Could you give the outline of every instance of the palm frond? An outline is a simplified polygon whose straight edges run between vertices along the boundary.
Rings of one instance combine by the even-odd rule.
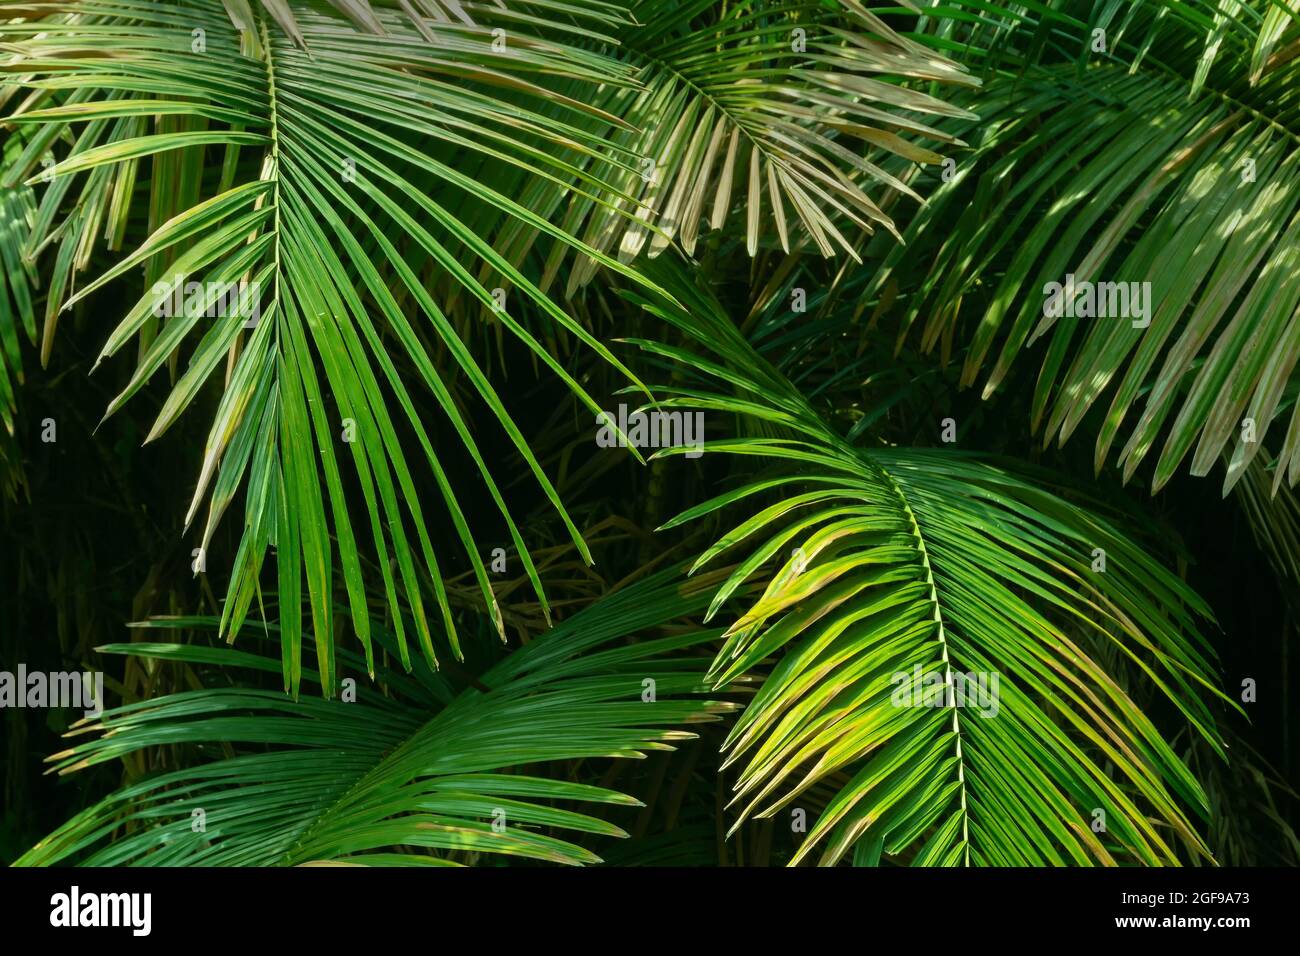
[[[467,253],[508,278],[517,298],[629,376],[607,349],[459,218],[441,195],[458,195],[496,210],[637,280],[636,276],[493,187],[491,169],[520,167],[568,192],[575,182],[604,187],[565,157],[594,151],[567,123],[530,108],[530,102],[589,118],[599,111],[538,84],[548,77],[616,85],[629,82],[623,67],[588,51],[520,34],[500,53],[485,28],[452,23],[433,47],[401,14],[373,11],[385,34],[359,33],[337,17],[296,8],[288,37],[246,3],[197,0],[168,4],[124,0],[45,5],[49,16],[7,25],[9,68],[35,94],[10,119],[54,139],[82,126],[44,194],[27,247],[30,256],[52,241],[62,241],[50,302],[69,307],[137,267],[144,267],[147,291],[106,339],[101,362],[138,340],[137,367],[108,414],[130,399],[166,364],[174,371],[182,344],[198,340],[147,438],[165,433],[222,366],[227,377],[206,446],[187,525],[208,496],[202,551],[240,487],[246,490],[244,529],[223,614],[223,632],[236,634],[258,593],[267,550],[275,547],[281,600],[293,613],[281,620],[285,687],[298,692],[303,626],[295,616],[305,577],[315,643],[327,693],[332,686],[332,580],[341,566],[352,624],[369,656],[368,619],[358,562],[367,532],[354,529],[339,456],[350,457],[390,608],[410,605],[415,639],[429,662],[437,659],[423,593],[429,584],[453,653],[460,652],[427,512],[412,478],[420,457],[435,479],[458,542],[499,625],[489,578],[444,462],[390,353],[400,354],[432,397],[496,505],[545,611],[546,603],[529,551],[446,379],[453,373],[476,395],[527,465],[585,557],[584,542],[490,380],[455,332],[400,245],[407,245],[479,301],[592,410],[597,404],[536,338],[464,264]],[[150,235],[141,246],[70,298],[63,295],[73,266],[84,269],[101,228],[119,243],[136,196],[148,197]],[[222,301],[230,289],[251,289],[253,316]],[[74,180],[83,181],[80,199],[58,226],[58,212]],[[423,337],[426,324],[452,369],[437,368]],[[409,663],[408,633],[395,612],[400,657]],[[204,157],[222,157],[217,179],[204,175]],[[148,191],[134,189],[145,162],[153,164]],[[483,168],[473,177],[457,167],[472,160]],[[434,180],[438,189],[411,185],[416,175]]]
[[[973,116],[914,86],[976,83],[958,65],[911,40],[857,0],[838,0],[832,6],[805,0],[749,0],[721,6],[699,0],[647,0],[632,7],[636,22],[617,30],[614,55],[637,69],[637,87],[603,87],[593,102],[607,112],[625,117],[633,129],[615,133],[610,139],[629,159],[609,180],[626,197],[604,207],[593,197],[578,197],[566,208],[554,207],[565,227],[596,248],[629,262],[643,252],[656,257],[675,240],[693,254],[704,223],[715,230],[740,221],[750,256],[774,233],[782,248],[814,245],[825,257],[841,252],[858,259],[857,235],[881,227],[896,234],[893,220],[868,191],[896,189],[919,201],[920,195],[872,160],[874,151],[920,163],[939,163],[943,157],[912,139],[955,145],[956,140],[928,123],[930,116]],[[598,262],[587,257],[570,275],[569,292],[593,277]],[[564,249],[557,247],[548,264],[553,272]]]
[[[25,255],[25,240],[35,205],[31,187],[0,183],[0,484],[8,497],[13,495],[20,480],[19,455],[14,444],[15,416],[18,406],[18,395],[23,379],[23,363],[21,338],[26,337],[33,346],[36,341],[35,303],[36,275]]]
[[[728,737],[729,762],[743,763],[733,803],[741,820],[776,815],[838,770],[851,776],[812,824],[795,863],[819,851],[821,864],[833,864],[855,847],[860,859],[901,858],[915,864],[1006,865],[1172,864],[1209,855],[1188,814],[1205,816],[1206,796],[1181,760],[1121,685],[1085,649],[1084,636],[1114,645],[1177,709],[1196,734],[1219,746],[1208,698],[1219,696],[1210,649],[1196,628],[1209,609],[1190,589],[1106,520],[1053,491],[1043,475],[1027,477],[973,455],[919,449],[854,447],[833,434],[798,393],[748,348],[706,296],[673,287],[685,310],[659,313],[727,361],[717,373],[733,394],[681,393],[665,402],[766,419],[791,437],[712,440],[705,449],[784,465],[682,513],[670,526],[772,494],[777,499],[725,534],[695,562],[696,570],[742,546],[748,551],[709,606],[712,616],[748,581],[768,582],[730,626],[709,677],[720,687],[745,674],[764,671],[763,685]]]
[[[863,293],[900,297],[903,335],[918,324],[925,349],[950,338],[955,327],[969,330],[962,382],[972,384],[986,371],[984,396],[1001,386],[1013,365],[1040,338],[1045,341],[1031,418],[1044,443],[1065,442],[1097,407],[1095,468],[1116,456],[1126,481],[1153,455],[1152,490],[1163,488],[1190,454],[1190,473],[1204,476],[1230,451],[1223,489],[1231,489],[1270,435],[1275,436],[1274,487],[1300,480],[1300,408],[1295,402],[1300,343],[1300,105],[1293,94],[1300,76],[1300,22],[1296,5],[1268,2],[1111,4],[1058,0],[1034,8],[979,4],[979,24],[964,30],[965,4],[955,4],[943,47],[967,41],[971,64],[989,78],[979,97],[980,124],[944,123],[944,129],[975,144],[904,232],[907,251],[891,250]],[[1071,279],[1080,308],[1049,309],[1049,299]]]
[[[703,691],[701,658],[688,650],[717,637],[717,630],[679,629],[631,643],[629,637],[701,608],[707,595],[675,569],[610,595],[505,659],[457,694],[447,680],[420,664],[411,675],[385,670],[378,686],[359,681],[355,700],[285,697],[282,693],[240,686],[214,686],[114,708],[71,732],[94,736],[49,759],[57,771],[67,773],[160,745],[198,747],[208,760],[128,783],[118,792],[72,819],[19,860],[17,865],[47,865],[76,859],[84,865],[302,865],[311,863],[445,865],[489,853],[575,865],[600,861],[573,840],[581,835],[626,836],[621,829],[587,813],[563,808],[564,803],[636,806],[636,798],[609,789],[535,775],[534,766],[558,761],[639,758],[695,736],[683,726],[715,719],[734,705],[691,696]],[[187,644],[137,642],[103,648],[105,652],[206,667],[224,681],[232,668],[276,673],[277,660],[255,653]],[[216,619],[162,619],[151,627],[215,629]],[[340,657],[359,678],[364,660],[342,651]],[[391,635],[376,633],[376,640],[395,651]],[[304,681],[319,682],[320,673],[304,670]]]

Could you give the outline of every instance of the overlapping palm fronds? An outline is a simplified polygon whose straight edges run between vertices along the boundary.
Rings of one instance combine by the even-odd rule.
[[[660,636],[654,628],[702,607],[707,594],[682,580],[680,569],[663,573],[602,599],[460,689],[419,662],[411,675],[383,669],[378,687],[364,682],[362,658],[340,654],[357,685],[354,699],[288,698],[278,691],[217,685],[116,708],[74,732],[95,735],[50,760],[62,774],[166,743],[199,748],[207,760],[128,783],[122,790],[77,816],[18,861],[19,866],[78,861],[88,865],[285,865],[320,864],[445,865],[472,860],[476,854],[499,854],[567,864],[599,862],[575,840],[583,835],[626,836],[617,826],[563,804],[636,806],[635,797],[600,787],[535,776],[534,767],[557,761],[638,758],[694,736],[685,726],[714,719],[734,705],[700,698],[704,657],[687,652],[718,633],[689,627]],[[231,669],[276,672],[277,661],[255,653],[190,644],[130,643],[103,650],[208,667],[215,685],[231,679]],[[216,628],[217,621],[178,619],[152,622],[164,628]],[[392,635],[376,633],[376,641],[395,652]],[[637,644],[626,639],[640,630],[652,632]],[[316,683],[321,675],[305,670],[303,680]]]
[[[552,75],[594,83],[628,83],[625,69],[597,55],[520,35],[501,53],[486,29],[457,25],[432,45],[403,16],[382,14],[383,37],[356,32],[334,17],[298,9],[287,36],[243,0],[188,0],[174,4],[86,0],[43,7],[50,15],[6,26],[9,68],[33,94],[9,120],[38,128],[19,170],[32,168],[40,151],[77,129],[71,150],[39,177],[48,181],[26,249],[29,257],[47,243],[60,243],[45,323],[48,346],[56,313],[139,266],[148,290],[108,336],[101,362],[139,341],[138,367],[108,412],[113,413],[166,364],[175,371],[181,345],[198,340],[147,438],[161,436],[223,366],[227,381],[207,442],[188,522],[210,497],[202,544],[204,558],[215,525],[241,486],[247,490],[243,535],[233,566],[222,630],[236,633],[255,598],[267,550],[275,546],[282,604],[296,611],[305,575],[320,666],[331,688],[332,582],[338,564],[350,599],[350,619],[363,645],[369,642],[358,560],[368,535],[393,607],[401,593],[414,610],[414,638],[428,661],[437,661],[422,593],[430,580],[450,646],[460,653],[426,510],[411,478],[421,464],[430,471],[489,608],[495,606],[484,565],[439,453],[411,403],[413,386],[432,394],[503,516],[522,561],[546,606],[528,551],[446,378],[453,373],[483,402],[562,516],[564,507],[486,375],[453,330],[399,243],[412,248],[481,302],[592,409],[595,401],[512,315],[522,300],[616,366],[609,351],[459,219],[442,195],[470,197],[621,270],[492,186],[492,165],[523,165],[542,181],[606,189],[567,158],[594,152],[588,135],[528,107],[531,100],[589,117],[595,110],[536,83]],[[72,270],[84,267],[102,229],[118,247],[140,196],[148,199],[149,238],[101,277],[70,296]],[[510,278],[515,302],[508,305],[474,278],[453,242]],[[303,626],[292,615],[283,620],[285,687],[298,691]],[[359,530],[346,502],[339,457],[350,457],[366,508]],[[252,291],[233,316],[221,302],[231,288]],[[80,200],[60,223],[60,211],[74,181],[82,182]],[[416,368],[417,382],[399,376],[391,349]],[[430,338],[450,357],[442,369],[430,358]],[[407,662],[410,638],[397,618],[400,655]],[[438,182],[439,190],[410,184],[415,174]],[[483,167],[475,177],[458,168],[472,159]],[[413,450],[398,440],[398,427],[413,434]],[[149,190],[136,188],[152,161]],[[514,93],[499,100],[490,92],[501,85]],[[585,547],[565,514],[575,544]]]
[[[1300,150],[1300,11],[1292,0],[945,2],[882,9],[852,0],[330,0],[56,0],[0,10],[0,482],[24,454],[55,475],[79,448],[10,449],[5,435],[25,430],[21,369],[81,349],[104,302],[121,302],[91,347],[112,382],[102,439],[127,466],[102,458],[135,523],[129,434],[171,439],[197,417],[195,487],[184,486],[137,550],[197,523],[198,564],[231,576],[223,596],[182,578],[173,555],[151,555],[133,620],[202,596],[189,615],[151,620],[174,640],[101,647],[132,662],[113,692],[129,702],[77,726],[52,771],[126,768],[122,789],[65,819],[21,864],[456,864],[491,859],[590,864],[648,783],[624,861],[944,865],[1168,865],[1239,860],[1275,832],[1293,844],[1287,784],[1270,772],[1252,789],[1224,785],[1238,731],[1227,723],[1208,604],[1166,566],[1173,549],[1110,488],[948,445],[950,383],[1008,390],[1042,342],[1029,416],[1047,442],[1097,428],[1097,468],[1117,454],[1126,479],[1151,462],[1158,489],[1188,460],[1199,475],[1219,460],[1283,586],[1295,583],[1300,465]],[[647,475],[593,434],[590,416],[621,390],[663,412],[704,413],[710,439],[680,485],[663,450]],[[1045,285],[1149,281],[1146,317],[1044,316]],[[92,578],[94,528],[77,528],[43,578],[51,591]],[[678,762],[617,760],[669,749],[744,693],[746,704],[717,753],[707,733]],[[980,425],[999,447],[1032,459],[1029,429],[993,420],[1015,395]],[[792,843],[765,823],[804,811],[809,825]],[[646,573],[692,554],[694,579]],[[1250,827],[1221,825],[1231,802],[1253,807]],[[30,537],[30,553],[80,518]]]
[[[762,242],[778,242],[783,249],[812,246],[824,254],[859,258],[860,236],[879,228],[898,234],[882,196],[894,188],[920,202],[921,196],[871,159],[896,154],[911,163],[938,163],[943,158],[918,140],[940,147],[958,142],[931,124],[932,118],[973,115],[918,87],[976,85],[960,66],[911,40],[857,0],[825,4],[800,0],[750,0],[722,5],[705,0],[645,0],[631,7],[635,21],[612,30],[619,44],[607,52],[636,70],[636,87],[603,87],[593,102],[605,111],[625,118],[631,127],[611,138],[634,161],[611,176],[610,182],[627,197],[608,207],[586,196],[553,210],[565,227],[598,249],[628,262],[643,252],[654,258],[675,241],[692,254],[704,226],[743,233],[751,257]],[[569,292],[594,276],[598,261],[588,257],[570,274]],[[565,250],[557,246],[548,263],[552,274]]]
[[[933,450],[856,447],[835,436],[800,395],[746,345],[707,296],[671,284],[686,308],[675,313],[642,303],[710,348],[719,361],[711,370],[732,394],[668,388],[668,403],[762,419],[786,436],[711,441],[705,449],[773,461],[783,467],[687,510],[670,525],[775,495],[702,554],[694,567],[748,551],[713,600],[712,616],[749,580],[767,580],[760,598],[743,603],[709,676],[719,686],[771,664],[761,688],[728,735],[729,761],[743,763],[734,800],[740,820],[796,807],[808,788],[838,771],[851,776],[812,824],[794,862],[819,854],[821,863],[834,863],[852,850],[861,863],[894,856],[921,865],[1167,864],[1209,855],[1189,816],[1207,813],[1203,790],[1143,711],[1086,650],[1081,634],[1113,644],[1176,706],[1196,733],[1218,747],[1209,698],[1218,694],[1211,652],[1196,626],[1209,610],[1189,588],[1107,521],[1033,480],[973,455]],[[646,341],[645,348],[665,355],[673,351]]]
[[[1044,442],[1068,439],[1096,407],[1096,469],[1115,456],[1127,481],[1151,457],[1153,489],[1161,489],[1189,456],[1191,474],[1206,475],[1229,450],[1224,489],[1231,489],[1268,438],[1277,451],[1272,486],[1300,481],[1300,377],[1300,100],[1300,6],[1279,0],[1115,3],[1053,0],[1035,5],[951,4],[933,12],[927,24],[988,82],[979,95],[979,123],[949,122],[943,128],[974,143],[904,232],[907,247],[892,250],[867,284],[866,296],[898,295],[904,333],[917,324],[924,348],[953,337],[969,343],[961,373],[967,385],[984,376],[986,397],[1003,382],[1012,366],[1040,337],[1045,343],[1031,417]],[[1145,305],[1116,314],[1045,308],[1050,283],[1064,284],[1071,275],[1081,298],[1088,283],[1115,283],[1146,297]]]

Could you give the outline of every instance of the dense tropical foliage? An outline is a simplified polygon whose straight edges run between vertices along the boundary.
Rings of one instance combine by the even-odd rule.
[[[0,490],[4,519],[0,669],[104,671],[109,699],[101,715],[5,708],[3,859],[21,865],[577,864],[646,865],[1188,865],[1298,862],[1288,659],[1300,617],[1300,8],[1297,0],[907,0],[884,6],[852,0],[65,0],[0,6]]]

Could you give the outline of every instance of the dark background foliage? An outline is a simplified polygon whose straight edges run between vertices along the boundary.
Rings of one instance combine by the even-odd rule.
[[[1102,511],[1205,598],[1216,620],[1206,631],[1219,656],[1219,687],[1236,700],[1247,677],[1258,684],[1258,698],[1238,714],[1216,709],[1232,760],[1223,763],[1121,659],[1105,660],[1116,678],[1174,743],[1210,796],[1206,841],[1220,863],[1251,865],[1300,863],[1292,644],[1300,626],[1300,592],[1269,546],[1293,491],[1247,500],[1247,480],[1224,498],[1218,479],[1177,474],[1157,495],[1150,495],[1152,460],[1126,485],[1112,461],[1096,472],[1091,443],[1103,408],[1093,408],[1073,441],[1047,447],[1028,423],[1048,339],[1026,346],[997,391],[982,400],[983,380],[959,387],[972,332],[1008,264],[995,255],[923,344],[928,309],[911,328],[907,310],[933,293],[934,251],[962,227],[962,213],[984,192],[978,175],[934,207],[936,219],[901,252],[884,230],[862,244],[862,265],[822,259],[803,247],[790,256],[768,227],[750,258],[740,227],[704,233],[683,263],[693,282],[716,297],[750,346],[793,383],[826,423],[852,443],[940,448],[940,420],[957,421],[958,448],[1045,470],[1059,494]],[[112,418],[99,418],[130,377],[129,362],[110,362],[89,374],[107,333],[147,288],[135,270],[80,302],[60,320],[53,362],[26,361],[13,431],[0,462],[0,665],[46,670],[104,670],[110,703],[131,703],[209,684],[281,690],[278,675],[232,675],[217,667],[98,653],[99,646],[155,639],[127,625],[161,615],[220,615],[242,520],[242,490],[210,545],[206,573],[190,571],[201,527],[183,528],[201,450],[223,389],[215,375],[167,435],[141,445],[176,378],[163,372]],[[432,332],[419,333],[452,390],[537,560],[556,619],[563,621],[604,595],[699,554],[733,523],[718,516],[657,532],[668,519],[768,467],[719,455],[639,463],[624,450],[597,448],[592,413],[499,322],[448,290],[432,268],[434,289],[590,545],[596,563],[587,568],[515,447],[465,383]],[[726,806],[738,768],[721,766],[726,725],[703,725],[698,738],[640,760],[574,759],[559,776],[632,794],[645,805],[600,809],[630,839],[590,838],[584,843],[611,865],[777,865],[794,855],[798,839],[782,821],[750,821],[725,840],[734,816]],[[47,775],[45,758],[67,747],[68,711],[8,709],[0,712],[3,775],[0,862],[9,863],[75,814],[128,782],[196,761],[195,749],[162,745],[67,776]],[[445,507],[428,507],[428,531],[438,550],[466,657],[459,663],[438,643],[444,678],[456,691],[476,687],[487,670],[548,630],[542,611],[513,554],[497,586],[507,641],[498,641]],[[978,4],[956,4],[929,40],[1005,93],[1026,50],[1042,69],[1064,71],[1107,4],[1052,2],[1061,19],[992,49],[953,42],[953,24],[979,23]],[[636,336],[693,348],[679,329],[654,321],[625,298],[627,280],[605,273],[563,302],[567,311],[650,385],[696,383],[695,373],[619,341]],[[507,527],[440,408],[422,389],[412,398],[469,520],[483,561],[496,546],[512,552]],[[529,302],[512,301],[512,310],[603,409],[640,403],[621,376]],[[1182,83],[1212,30],[1203,24],[1156,47]],[[664,49],[713,24],[713,12],[691,5],[677,35],[668,12],[652,22]],[[470,197],[460,211],[492,239],[511,235],[501,215]],[[235,645],[276,655],[275,641],[261,637],[255,609]],[[418,499],[438,503],[440,491],[427,469],[411,469]],[[407,382],[420,377],[403,344],[390,337],[390,356]],[[887,207],[905,231],[917,223],[915,206],[893,194]],[[533,280],[546,272],[548,249],[538,247],[519,266]],[[735,435],[740,423],[713,413],[706,417],[711,438]],[[359,650],[346,615],[339,613],[333,637],[345,651]],[[209,630],[193,627],[170,635],[181,643],[216,644]],[[934,170],[910,181],[925,196],[944,189]],[[459,157],[470,175],[491,175],[491,164],[477,154]],[[1106,230],[1104,218],[1076,239],[1086,251]],[[87,274],[98,276],[118,258],[98,250]],[[1046,208],[1074,187],[1068,177],[1039,200]],[[995,142],[980,161],[990,165],[1016,148]],[[409,423],[394,416],[400,445],[416,446]],[[961,90],[953,100],[978,110],[982,90]],[[260,158],[243,156],[240,181],[256,178]],[[791,312],[793,288],[808,291],[808,311]],[[1121,114],[1123,98],[1104,90],[1096,99]],[[137,244],[149,231],[138,214],[127,230]],[[360,496],[355,477],[344,468],[343,485],[352,502]],[[814,807],[835,793],[828,782],[808,795]],[[57,422],[57,442],[40,439],[46,418]],[[362,556],[368,587],[379,577],[371,556]],[[443,184],[422,172],[411,179],[433,192]],[[328,392],[323,398],[331,423],[343,415]],[[966,134],[977,121],[957,120],[939,125]],[[784,31],[788,9],[763,8]],[[216,163],[203,179],[203,195],[215,192]],[[742,704],[750,691],[742,686],[723,695]],[[311,640],[303,640],[304,667],[314,666]],[[881,164],[901,175],[907,164],[886,157]],[[564,264],[555,286],[565,289],[572,265]],[[420,211],[409,195],[399,202],[414,216]],[[892,287],[876,287],[893,264]],[[1223,80],[1227,55],[1209,78]],[[429,266],[407,242],[401,251]],[[915,14],[891,11],[910,27]],[[371,596],[377,618],[389,610]],[[1047,138],[1032,155],[1051,153]]]

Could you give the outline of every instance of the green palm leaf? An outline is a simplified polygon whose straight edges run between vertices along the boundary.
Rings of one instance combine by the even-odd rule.
[[[697,570],[723,554],[747,554],[714,597],[711,615],[755,579],[767,581],[730,626],[709,677],[720,687],[750,672],[763,672],[763,685],[727,738],[728,761],[741,764],[734,802],[739,821],[791,808],[816,785],[841,779],[796,856],[832,864],[856,847],[859,861],[895,856],[915,864],[1014,865],[1175,864],[1187,856],[1209,857],[1187,813],[1206,814],[1205,794],[1180,759],[1097,654],[1114,648],[1216,748],[1218,737],[1206,698],[1218,695],[1211,653],[1195,623],[1210,612],[1199,598],[1111,523],[1045,487],[1044,476],[1026,477],[975,456],[936,451],[853,447],[825,426],[799,393],[748,348],[707,296],[672,286],[686,310],[658,314],[713,348],[735,396],[684,390],[666,402],[760,417],[791,437],[720,439],[705,450],[772,460],[777,470],[684,512],[669,527],[767,494],[778,496],[699,556]]]
[[[695,736],[681,726],[714,719],[733,705],[688,696],[703,690],[700,658],[687,650],[717,637],[717,631],[677,628],[630,644],[626,638],[702,608],[706,594],[682,583],[678,568],[608,596],[515,653],[457,694],[445,678],[419,665],[412,675],[383,670],[379,686],[362,682],[353,701],[308,696],[294,702],[278,692],[227,686],[182,692],[113,709],[72,732],[94,736],[49,759],[61,774],[162,745],[200,747],[207,761],[137,780],[74,818],[22,857],[17,865],[47,865],[76,859],[86,865],[300,865],[308,863],[446,865],[489,853],[569,864],[600,862],[573,835],[626,836],[621,829],[587,813],[562,808],[571,803],[635,806],[638,800],[610,789],[534,775],[534,766],[559,761],[641,757]],[[252,653],[184,644],[133,643],[102,648],[104,652],[229,669],[276,672],[276,660]],[[217,626],[214,619],[160,619],[152,627],[193,629]],[[366,662],[343,652],[339,657],[358,675]],[[391,637],[376,632],[376,640],[395,651]],[[304,681],[319,682],[320,674],[304,670]]]
[[[1300,109],[1291,93],[1300,77],[1300,20],[1295,5],[1271,2],[1114,4],[1059,1],[1031,8],[997,6],[973,28],[945,20],[943,48],[967,40],[970,59],[991,76],[978,100],[981,122],[944,125],[976,145],[904,232],[908,251],[891,250],[863,293],[900,295],[903,333],[919,323],[923,345],[930,349],[970,317],[969,347],[962,370],[963,384],[973,384],[986,366],[985,397],[1002,385],[1016,360],[1042,338],[1041,371],[1033,396],[1032,421],[1046,443],[1067,440],[1097,408],[1095,467],[1116,455],[1126,481],[1153,455],[1153,491],[1165,485],[1190,454],[1190,473],[1206,476],[1228,450],[1225,495],[1273,433],[1273,486],[1300,481],[1300,406],[1296,405],[1300,351],[1300,149]],[[1044,312],[1049,283],[1150,283],[1145,316],[1114,318],[1058,317]]]
[[[593,411],[596,402],[512,313],[526,305],[625,372],[608,350],[462,220],[451,202],[490,207],[619,271],[627,271],[492,186],[492,167],[521,167],[566,193],[574,182],[605,188],[565,157],[593,153],[566,123],[530,108],[530,102],[589,118],[599,112],[537,83],[547,77],[617,85],[628,81],[622,66],[582,50],[517,33],[506,51],[496,51],[487,29],[456,23],[432,46],[404,15],[372,11],[385,35],[357,34],[334,17],[298,8],[286,37],[246,3],[194,0],[173,4],[89,1],[48,5],[52,15],[6,28],[21,83],[47,97],[75,90],[51,106],[32,98],[11,119],[56,137],[84,123],[74,146],[54,169],[28,249],[63,235],[60,267],[84,266],[104,221],[125,222],[140,163],[152,163],[149,236],[142,246],[66,301],[66,308],[141,264],[150,288],[108,337],[101,362],[138,340],[138,367],[108,414],[135,395],[165,363],[174,370],[182,343],[198,340],[148,436],[156,440],[188,408],[220,367],[226,376],[187,522],[210,497],[202,549],[239,488],[246,489],[245,517],[221,626],[236,634],[257,595],[268,548],[276,548],[280,597],[290,612],[282,621],[284,682],[296,695],[301,675],[299,593],[306,593],[325,690],[332,688],[332,584],[337,559],[347,592],[351,622],[370,659],[368,619],[359,566],[366,533],[353,528],[339,456],[350,456],[389,605],[410,604],[416,641],[427,661],[437,661],[424,596],[429,586],[454,654],[460,651],[439,562],[412,476],[423,458],[488,607],[500,621],[487,572],[442,459],[390,352],[397,351],[440,408],[499,511],[545,610],[545,598],[530,554],[448,380],[452,374],[484,404],[560,515],[582,555],[586,546],[495,389],[416,271],[429,263],[478,301]],[[508,308],[464,265],[469,256],[506,278],[516,294]],[[222,289],[252,289],[259,316],[221,314]],[[85,174],[81,200],[60,226],[53,225],[69,183]],[[187,290],[178,315],[157,315],[172,288]],[[216,149],[223,156],[219,181],[204,180],[204,157]],[[411,637],[397,614],[399,654],[408,663]],[[435,365],[427,335],[439,343],[449,367]],[[485,168],[477,178],[460,171],[471,159]],[[286,4],[264,4],[284,25]],[[399,437],[399,427],[413,436],[414,456]]]

